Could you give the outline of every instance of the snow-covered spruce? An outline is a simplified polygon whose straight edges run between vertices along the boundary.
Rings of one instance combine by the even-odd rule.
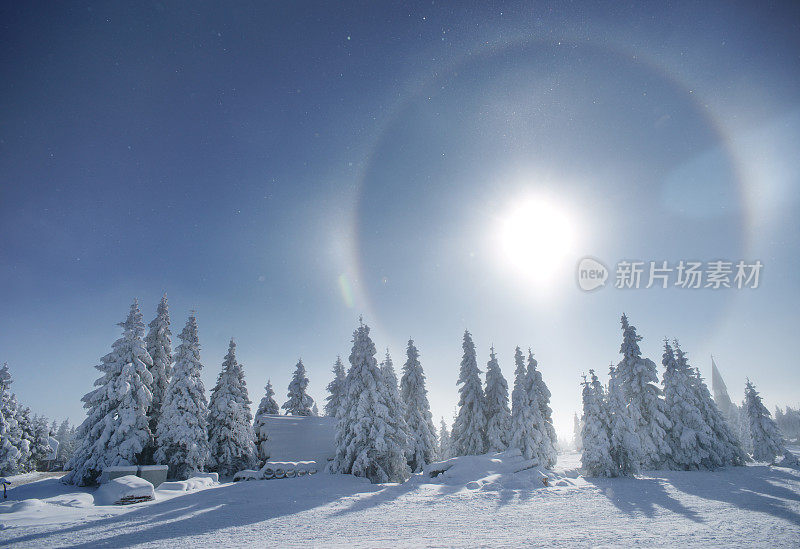
[[[301,358],[296,365],[295,371],[289,386],[287,395],[289,399],[282,405],[282,409],[286,410],[286,415],[303,416],[311,416],[314,402],[312,397],[305,392],[310,381],[306,375],[306,371]]]
[[[165,395],[156,435],[156,448],[155,462],[168,465],[168,477],[184,480],[205,469],[209,457],[208,428],[208,404],[201,376],[202,364],[200,358],[200,348],[196,318],[192,313],[179,337],[181,344],[176,348],[173,374]]]
[[[547,436],[543,428],[543,421],[538,404],[531,402],[527,372],[522,352],[518,346],[515,350],[515,377],[512,395],[511,426],[509,441],[509,447],[519,449],[525,459],[535,460],[538,465],[542,465],[542,450]]]
[[[158,306],[156,316],[149,324],[149,329],[145,340],[147,350],[152,360],[150,371],[152,378],[151,390],[152,394],[152,402],[149,412],[150,427],[153,432],[157,429],[158,421],[171,376],[173,359],[172,352],[172,334],[170,330],[170,319],[166,294],[163,295]]]
[[[143,340],[145,329],[138,303],[134,300],[126,321],[119,324],[123,329],[123,336],[112,345],[112,352],[103,357],[96,367],[103,375],[94,383],[97,388],[83,397],[84,406],[87,410],[87,417],[78,430],[79,447],[66,467],[72,471],[63,478],[64,482],[83,485],[93,483],[105,467],[137,464],[142,450],[150,443],[152,435],[147,416],[152,401],[150,368],[153,364]]]
[[[617,475],[617,469],[611,455],[611,446],[609,438],[609,431],[608,418],[605,408],[603,388],[593,370],[589,370],[590,382],[584,376],[582,396],[583,408],[583,425],[581,429],[579,440],[581,441],[582,451],[581,463],[586,475],[594,477],[611,477]]]
[[[57,460],[66,463],[72,456],[75,450],[75,441],[73,428],[71,428],[68,419],[64,419],[54,431],[55,432],[54,437],[58,443]]]
[[[486,400],[487,434],[487,447],[490,452],[497,452],[505,450],[508,446],[511,418],[509,407],[508,385],[500,369],[493,346],[490,350],[490,358],[487,363],[485,396]]]
[[[640,439],[641,465],[646,468],[659,468],[669,459],[670,450],[666,434],[671,425],[666,415],[665,406],[658,383],[655,363],[649,359],[643,358],[638,343],[642,338],[636,332],[636,328],[629,324],[627,317],[623,314],[621,320],[624,337],[619,351],[623,356],[616,369],[616,378],[629,411],[629,415],[635,423],[635,431]]]
[[[47,420],[44,416],[40,416],[34,415],[31,420],[30,461],[28,468],[30,470],[35,470],[37,464],[44,460],[51,452],[51,448],[48,441],[50,434],[50,429],[48,425]]]
[[[747,459],[737,438],[722,413],[713,400],[707,386],[703,380],[698,369],[693,369],[689,367],[686,355],[680,347],[676,339],[673,343],[675,350],[676,359],[681,368],[690,372],[690,386],[700,407],[700,413],[704,421],[709,427],[711,431],[711,444],[707,448],[709,455],[706,461],[700,463],[704,468],[711,469],[728,465],[742,465]]]
[[[393,423],[397,424],[399,429],[402,433],[404,451],[408,452],[409,438],[408,426],[405,419],[405,405],[401,398],[399,389],[398,380],[388,348],[385,353],[384,361],[381,362],[379,368],[384,381],[390,406],[388,411]]]
[[[401,397],[405,407],[405,419],[408,432],[407,461],[412,472],[419,472],[423,466],[434,461],[437,455],[436,436],[425,385],[425,375],[419,360],[419,353],[413,341],[409,339],[406,352],[407,358],[402,370],[403,372],[400,383],[400,389]]]
[[[748,379],[746,383],[745,394],[745,408],[750,427],[753,446],[753,460],[761,462],[775,463],[776,459],[787,454],[782,436],[768,409],[763,404],[762,399],[752,382]]]
[[[253,421],[242,365],[238,363],[235,355],[236,345],[232,338],[217,381],[212,391],[209,406],[209,428],[210,466],[222,476],[232,475],[241,470],[254,467],[256,461],[255,438],[252,425]]]
[[[450,446],[451,442],[451,436],[445,419],[442,416],[440,423],[438,438],[438,459],[443,460],[449,459],[451,456]]]
[[[349,359],[351,366],[345,379],[345,392],[336,428],[336,454],[331,466],[331,472],[365,477],[374,483],[401,482],[408,476],[408,468],[404,454],[405,434],[397,419],[389,414],[391,403],[385,382],[375,359],[376,349],[369,335],[369,327],[361,321],[354,333],[352,350]]]
[[[326,416],[335,417],[341,405],[344,393],[345,385],[345,379],[346,373],[340,356],[337,356],[333,369],[334,378],[326,387],[329,394],[326,399],[324,410]]]
[[[541,464],[547,468],[551,468],[555,465],[557,458],[557,451],[558,441],[557,436],[552,419],[552,410],[549,404],[551,396],[551,394],[541,375],[537,368],[537,361],[534,359],[532,351],[528,348],[527,367],[528,391],[529,391],[531,403],[537,403],[541,417],[543,422],[542,427],[546,436],[546,438],[540,451],[542,458]]]
[[[583,422],[576,412],[573,417],[573,441],[575,448],[575,450],[579,452],[582,451],[582,436]]]
[[[254,420],[254,431],[257,455],[258,461],[264,461],[270,458],[267,446],[267,442],[269,439],[269,434],[267,426],[267,417],[271,415],[279,415],[279,409],[278,405],[274,398],[275,394],[269,379],[265,388],[265,395],[261,401]]]
[[[10,389],[13,380],[7,365],[5,363],[0,370],[0,475],[10,475],[19,472],[22,453],[18,447],[22,439],[22,434],[16,419],[16,412]]]
[[[611,455],[616,471],[616,475],[631,475],[637,473],[641,469],[642,457],[641,440],[636,431],[638,423],[631,414],[632,408],[628,406],[616,375],[616,368],[611,364],[609,371],[609,378],[607,394],[607,406],[606,411],[610,428]]]
[[[451,452],[454,456],[483,454],[486,450],[486,407],[485,396],[480,376],[481,372],[478,368],[474,344],[470,332],[465,330],[462,344],[463,354],[458,381],[459,393],[458,413],[453,425],[451,435]]]
[[[664,367],[663,382],[666,407],[670,412],[671,428],[668,432],[667,439],[671,449],[669,464],[670,468],[686,470],[701,468],[708,464],[710,456],[709,450],[713,443],[713,434],[701,411],[701,406],[696,393],[692,387],[691,372],[684,361],[679,362],[670,343],[665,339],[662,363]]]

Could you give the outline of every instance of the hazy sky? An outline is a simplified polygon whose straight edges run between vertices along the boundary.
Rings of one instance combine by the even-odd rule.
[[[709,378],[712,352],[736,401],[741,399],[746,375],[755,381],[769,406],[800,403],[796,350],[800,303],[800,191],[800,5],[793,3],[690,3],[661,8],[651,3],[608,7],[535,3],[435,3],[185,2],[6,2],[0,10],[0,360],[9,362],[19,399],[40,414],[82,422],[81,397],[99,374],[92,366],[109,350],[134,296],[149,323],[162,292],[167,291],[176,336],[191,309],[197,309],[206,386],[212,387],[230,337],[235,336],[253,402],[271,377],[281,403],[298,356],[307,364],[312,396],[322,400],[336,354],[349,355],[351,334],[362,313],[380,350],[388,346],[399,370],[409,336],[418,343],[435,417],[453,414],[463,329],[473,332],[483,370],[492,343],[511,386],[514,346],[532,347],[552,393],[558,431],[570,431],[582,372],[619,361],[619,315],[625,311],[644,337],[642,350],[660,365],[662,337],[679,337],[691,360]],[[614,265],[621,260],[763,262],[758,289],[614,289]],[[605,287],[588,294],[576,286],[576,264],[584,255],[599,258],[613,271]]]

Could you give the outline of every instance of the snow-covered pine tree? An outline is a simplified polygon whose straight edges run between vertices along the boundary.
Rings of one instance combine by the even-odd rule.
[[[587,381],[584,375],[582,396],[583,406],[583,426],[579,437],[583,449],[581,460],[583,468],[589,477],[609,477],[616,476],[618,472],[611,455],[611,446],[609,438],[609,432],[608,417],[605,410],[603,388],[594,371],[589,371],[591,381]]]
[[[94,383],[97,388],[83,397],[84,406],[87,410],[87,417],[78,430],[79,445],[68,465],[71,472],[63,478],[63,482],[83,485],[95,482],[105,467],[137,464],[142,451],[150,443],[152,436],[147,416],[152,400],[150,389],[152,378],[150,371],[152,360],[147,352],[144,340],[145,329],[138,303],[134,300],[127,319],[118,325],[123,328],[123,336],[112,345],[112,352],[103,357],[96,367],[103,375]]]
[[[352,349],[349,359],[351,365],[345,380],[345,392],[336,426],[336,454],[331,467],[332,472],[368,478],[372,483],[401,482],[408,477],[408,468],[404,454],[406,439],[401,424],[389,414],[391,403],[386,384],[375,359],[376,349],[369,335],[369,327],[360,320],[359,326],[354,332]]]
[[[703,421],[709,426],[711,433],[710,443],[706,448],[709,454],[707,458],[701,461],[701,466],[708,469],[712,469],[728,465],[742,465],[747,459],[736,436],[712,397],[708,387],[703,380],[698,369],[692,369],[688,364],[688,359],[676,339],[673,344],[675,350],[676,360],[682,370],[688,372],[689,378],[689,385],[694,393],[696,402],[698,403]]]
[[[444,418],[441,418],[438,440],[438,459],[443,460],[449,459],[451,456],[450,448],[451,436]]]
[[[670,412],[671,427],[666,436],[672,450],[667,464],[672,468],[683,470],[699,469],[707,463],[710,457],[709,451],[713,443],[713,434],[702,413],[698,396],[692,388],[691,375],[685,361],[678,361],[671,345],[665,338],[662,363],[664,367],[663,382],[666,407]]]
[[[625,397],[616,376],[616,370],[612,364],[609,371],[609,377],[606,412],[608,416],[611,448],[611,455],[618,475],[626,476],[637,473],[641,469],[642,457],[641,439],[636,431],[638,423],[631,414],[632,409],[626,402]]]
[[[334,379],[325,387],[329,393],[324,408],[325,416],[336,417],[337,412],[341,404],[345,388],[344,384],[346,373],[340,356],[338,356],[333,368]]]
[[[68,419],[64,419],[55,432],[54,438],[58,441],[57,461],[67,463],[74,453],[76,440],[74,440]]]
[[[208,426],[208,404],[201,376],[202,364],[200,358],[200,348],[196,318],[192,312],[179,338],[181,342],[175,352],[175,363],[173,369],[173,374],[164,397],[161,415],[156,433],[157,449],[154,459],[159,463],[168,465],[170,478],[186,479],[196,472],[204,470],[209,459]]]
[[[485,396],[480,376],[481,372],[478,368],[474,344],[470,332],[465,330],[462,344],[463,354],[458,381],[460,396],[458,414],[453,425],[451,435],[451,451],[454,456],[483,454],[486,450],[486,405]]]
[[[490,452],[499,452],[504,450],[508,447],[511,419],[509,404],[508,384],[500,369],[493,345],[490,349],[490,358],[487,364],[485,398],[486,396],[487,438],[487,447]]]
[[[303,416],[310,416],[312,407],[314,404],[314,399],[305,392],[310,381],[306,375],[306,371],[301,358],[297,364],[291,382],[290,382],[287,395],[289,400],[282,405],[282,409],[286,410],[286,415]]]
[[[242,366],[235,357],[236,344],[232,338],[217,381],[212,391],[209,406],[209,429],[210,465],[222,476],[230,476],[239,471],[253,467],[256,462],[255,436],[253,430],[253,419]]]
[[[265,388],[265,395],[261,401],[254,420],[254,429],[257,457],[259,461],[266,461],[269,457],[269,452],[267,446],[267,442],[269,439],[269,434],[267,426],[267,416],[279,414],[279,408],[277,403],[274,399],[275,394],[269,379]]]
[[[553,424],[552,415],[552,410],[549,404],[551,396],[551,394],[541,375],[537,368],[538,364],[533,355],[532,351],[528,348],[527,367],[528,389],[531,395],[530,399],[532,403],[537,403],[543,423],[542,427],[546,436],[544,443],[540,451],[542,458],[542,465],[547,468],[551,468],[556,464],[557,456],[558,438]]]
[[[403,373],[400,383],[400,391],[405,410],[405,419],[408,433],[407,460],[410,468],[413,473],[421,471],[423,466],[435,460],[437,452],[436,441],[436,432],[434,427],[425,385],[425,375],[419,360],[419,352],[411,338],[407,345],[407,359],[402,369]]]
[[[636,328],[629,324],[627,317],[623,314],[621,320],[623,332],[623,341],[619,350],[623,357],[616,369],[616,378],[619,384],[630,412],[630,416],[636,423],[636,432],[640,438],[642,466],[648,468],[655,468],[663,466],[669,457],[670,449],[667,439],[667,432],[672,425],[666,415],[665,405],[661,396],[655,364],[652,360],[643,358],[638,343],[642,338],[636,332]]]
[[[769,411],[763,404],[762,399],[752,382],[748,379],[746,383],[745,396],[745,402],[747,417],[749,421],[751,435],[753,443],[753,460],[761,462],[775,463],[778,457],[783,456],[787,453],[782,436]]]
[[[34,470],[33,453],[34,436],[33,426],[30,409],[17,403],[15,407],[17,421],[20,427],[21,439],[19,446],[22,455],[20,459],[20,472],[28,472]]]
[[[18,447],[22,437],[16,418],[16,411],[12,405],[12,396],[10,392],[10,387],[13,382],[8,366],[4,364],[0,370],[0,476],[10,475],[20,471],[20,459],[22,455]]]
[[[51,448],[49,444],[50,429],[46,417],[34,415],[32,419],[32,431],[33,437],[30,448],[31,452],[31,470],[35,470],[39,463],[44,461],[47,456],[51,453]]]
[[[536,460],[538,464],[542,465],[542,449],[545,445],[546,434],[543,429],[543,421],[538,403],[531,402],[527,372],[522,352],[518,346],[515,351],[515,379],[512,394],[511,427],[509,441],[509,447],[519,449],[525,459],[531,459]]]
[[[315,401],[311,409],[311,413],[310,415],[314,417],[319,417],[320,415],[318,407],[316,402]]]
[[[403,447],[405,452],[408,452],[409,442],[410,437],[407,424],[405,418],[405,406],[400,395],[398,380],[388,348],[387,347],[384,359],[380,364],[380,372],[383,377],[389,399],[388,401],[391,405],[389,411],[392,420],[398,424],[404,438]]]
[[[149,415],[150,427],[152,431],[156,431],[164,399],[172,373],[172,365],[173,361],[170,325],[170,319],[166,294],[164,294],[157,308],[157,315],[149,324],[149,330],[145,339],[147,350],[153,361],[150,372],[153,379],[151,389],[153,397]]]
[[[583,448],[582,443],[582,435],[583,423],[579,417],[577,413],[574,413],[573,420],[573,441],[576,451],[580,452]]]

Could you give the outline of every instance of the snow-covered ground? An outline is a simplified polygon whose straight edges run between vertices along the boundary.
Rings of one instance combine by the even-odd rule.
[[[63,546],[351,546],[546,546],[550,547],[617,546],[800,547],[800,472],[791,469],[754,465],[714,472],[658,472],[631,479],[585,479],[578,475],[579,455],[562,453],[554,473],[527,467],[517,454],[458,458],[449,470],[433,478],[422,474],[401,485],[372,485],[363,479],[323,473],[300,478],[190,486],[185,490],[156,490],[156,501],[123,507],[94,505],[92,490],[64,486],[53,477],[11,489],[8,502],[0,504],[0,545],[18,547]],[[541,481],[547,474],[549,487]]]

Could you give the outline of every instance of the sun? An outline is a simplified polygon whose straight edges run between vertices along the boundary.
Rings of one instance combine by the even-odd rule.
[[[575,248],[576,228],[576,221],[567,209],[555,199],[548,197],[526,197],[513,204],[501,219],[499,237],[501,250],[506,262],[528,281],[540,284],[551,281],[554,275],[565,267]]]

